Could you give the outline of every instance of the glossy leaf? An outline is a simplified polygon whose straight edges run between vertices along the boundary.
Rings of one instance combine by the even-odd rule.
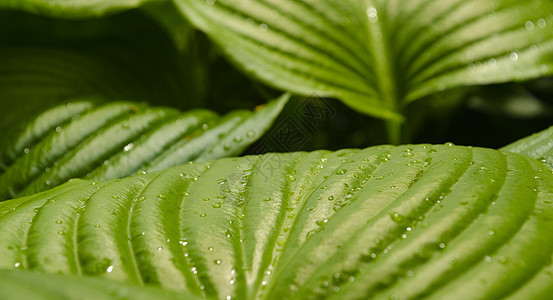
[[[169,108],[149,108],[126,102],[117,102],[95,107],[91,102],[78,102],[56,107],[41,114],[33,121],[14,139],[9,141],[1,154],[0,189],[0,199],[4,200],[8,198],[35,193],[61,184],[72,178],[83,177],[97,180],[126,177],[142,170],[163,169],[190,161],[211,159],[238,155],[268,130],[288,100],[288,95],[284,95],[257,112],[237,111],[221,117],[208,110],[193,110],[185,113]]]
[[[107,279],[187,291],[205,298],[234,299],[295,299],[318,298],[354,299],[362,298],[435,299],[546,299],[553,289],[551,278],[553,247],[553,176],[548,168],[525,156],[488,149],[452,146],[409,145],[400,147],[385,146],[358,150],[304,152],[233,158],[183,165],[161,172],[152,172],[120,180],[95,182],[75,180],[43,193],[0,203],[0,268],[38,270],[42,272],[93,275]]]
[[[503,147],[500,149],[502,150],[526,155],[536,159],[548,166],[553,168],[553,127],[549,128],[517,141]]]
[[[186,293],[180,293],[157,288],[148,287],[144,287],[93,278],[70,275],[63,275],[43,274],[24,271],[12,271],[0,270],[0,298],[7,300],[17,300],[22,299],[31,300],[62,299],[73,300],[92,299],[96,300],[123,299],[142,299],[146,300],[151,299],[198,299],[199,297]]]
[[[224,49],[231,59],[247,72],[273,86],[303,94],[316,92],[320,95],[338,97],[350,106],[362,112],[384,118],[400,118],[405,104],[436,92],[460,86],[525,80],[553,73],[553,14],[552,1],[486,0],[473,1],[455,0],[300,0],[207,0],[175,0],[193,24],[206,33]]]

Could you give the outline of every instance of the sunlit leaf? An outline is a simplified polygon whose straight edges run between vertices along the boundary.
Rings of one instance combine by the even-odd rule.
[[[0,269],[28,269],[51,273],[92,275],[115,281],[150,285],[189,292],[205,298],[234,299],[304,299],[308,298],[365,299],[369,298],[388,299],[501,299],[508,296],[514,299],[546,299],[553,288],[551,279],[553,244],[553,176],[550,169],[525,156],[488,149],[453,146],[410,145],[399,147],[386,146],[355,150],[304,152],[233,158],[183,165],[161,172],[153,172],[119,180],[95,182],[76,180],[39,194],[0,203]]]
[[[238,155],[265,133],[272,124],[288,100],[288,96],[284,95],[257,112],[244,111],[236,111],[221,117],[208,110],[193,110],[183,113],[171,108],[150,108],[127,102],[117,102],[95,107],[91,102],[82,101],[56,107],[41,114],[12,139],[8,140],[0,153],[0,199],[4,200],[8,198],[35,193],[61,184],[72,178],[83,177],[99,180],[125,177],[143,171],[162,169],[192,161],[199,161]]]
[[[205,32],[225,50],[229,57],[245,71],[273,86],[303,94],[317,93],[338,98],[359,111],[383,118],[400,118],[407,103],[440,91],[460,86],[525,80],[553,73],[553,5],[552,1],[486,0],[471,1],[459,0],[242,0],[175,0],[185,15],[200,29]]]

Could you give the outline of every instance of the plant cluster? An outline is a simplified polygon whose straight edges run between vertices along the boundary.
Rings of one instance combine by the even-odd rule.
[[[0,299],[496,299],[549,299],[553,292],[553,127],[546,129],[553,113],[553,1],[547,0],[0,0]]]

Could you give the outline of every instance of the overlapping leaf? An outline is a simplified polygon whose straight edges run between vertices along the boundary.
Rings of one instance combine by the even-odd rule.
[[[551,1],[485,0],[472,1],[458,0],[259,0],[174,0],[191,21],[219,44],[238,65],[251,74],[276,87],[304,94],[310,94],[315,91],[322,95],[338,97],[352,107],[365,113],[387,118],[398,118],[407,103],[435,92],[459,86],[524,80],[553,73],[553,5]]]
[[[162,1],[156,0],[68,0],[0,0],[0,9],[22,10],[33,13],[65,18],[87,18],[96,17],[111,13],[123,11],[136,8],[148,3]]]
[[[553,177],[550,170],[533,159],[507,152],[471,147],[417,145],[398,147],[384,146],[360,150],[324,151],[231,158],[180,166],[161,172],[152,172],[121,180],[95,182],[76,180],[43,193],[0,203],[0,267],[7,269],[31,269],[43,272],[94,275],[107,279],[187,291],[206,298],[233,299],[304,299],[308,298],[449,299],[546,299],[553,289],[551,257],[553,253]]]
[[[259,138],[273,124],[289,97],[285,95],[255,113],[243,110],[233,112],[221,118],[209,110],[194,110],[184,113],[168,108],[148,108],[125,102],[117,102],[96,107],[90,102],[82,101],[56,107],[41,114],[4,147],[0,157],[0,199],[4,200],[8,198],[35,193],[56,186],[74,177],[85,177],[96,180],[126,177],[137,172],[163,169],[190,161],[203,161],[217,158],[237,155]]]
[[[68,98],[77,97],[100,97],[113,100],[128,99],[172,106],[184,109],[198,107],[202,86],[190,53],[180,51],[163,28],[153,20],[142,12],[130,12],[100,19],[81,21],[58,20],[17,12],[0,10],[0,130],[7,131],[11,122],[48,108]]]
[[[537,159],[541,162],[550,167],[553,168],[553,126],[540,132],[524,138],[503,147],[502,150],[509,151],[515,153],[523,154]]]

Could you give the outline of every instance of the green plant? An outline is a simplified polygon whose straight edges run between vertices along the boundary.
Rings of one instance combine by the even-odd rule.
[[[446,145],[440,146],[419,145],[398,147],[375,147],[362,150],[325,151],[251,156],[181,166],[164,171],[144,174],[122,180],[93,182],[77,180],[40,194],[0,203],[1,268],[39,270],[43,272],[101,276],[107,279],[188,291],[209,298],[299,298],[333,297],[340,298],[391,297],[476,298],[485,296],[496,299],[509,295],[524,300],[546,294],[552,287],[549,279],[553,240],[548,233],[553,227],[553,176],[551,170],[530,158],[494,150]]]
[[[61,184],[72,178],[81,177],[98,180],[124,177],[140,172],[164,169],[191,161],[202,161],[240,154],[269,128],[288,100],[289,96],[285,95],[255,113],[243,110],[235,111],[223,117],[207,110],[193,110],[183,114],[172,108],[149,108],[127,102],[116,102],[97,107],[90,101],[79,101],[55,107],[41,114],[19,132],[14,131],[15,136],[7,140],[0,154],[0,200],[36,193]]]
[[[354,110],[386,121],[388,141],[393,144],[409,141],[415,132],[425,131],[428,119],[443,128],[458,111],[469,108],[490,118],[522,119],[551,124],[551,78],[540,78],[553,74],[553,3],[549,0],[172,0],[48,0],[0,0],[0,271],[0,299],[43,298],[277,299],[281,298],[384,299],[548,299],[552,292],[553,257],[553,189],[551,128],[498,149],[432,144],[365,147],[379,124],[338,104],[326,105],[327,98],[336,98]],[[365,149],[326,150],[227,157],[272,150],[270,146],[295,137],[290,130],[322,125],[337,131],[308,132],[320,148],[345,149],[348,138],[355,137]],[[332,113],[324,114],[285,94],[253,113],[246,109],[276,98],[283,91],[310,96]],[[509,142],[545,126],[535,124],[507,134]],[[464,119],[463,130],[474,122]]]

